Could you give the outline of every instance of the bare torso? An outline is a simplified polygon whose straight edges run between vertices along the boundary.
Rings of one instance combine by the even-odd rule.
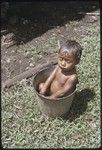
[[[62,72],[60,68],[58,68],[56,72],[55,76],[50,86],[50,94],[53,94],[58,91],[62,88],[63,88],[64,84],[65,86],[66,80],[67,82],[69,78],[74,74],[76,74],[76,69],[73,69],[72,71],[65,73]],[[73,88],[75,87],[74,85]],[[73,92],[73,89],[72,90]]]

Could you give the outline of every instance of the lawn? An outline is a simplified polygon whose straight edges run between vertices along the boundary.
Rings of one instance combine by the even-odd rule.
[[[101,146],[100,111],[100,27],[93,24],[86,27],[86,31],[88,34],[82,37],[80,37],[76,40],[83,46],[83,51],[80,63],[77,67],[78,74],[79,78],[79,84],[77,87],[77,93],[67,119],[57,118],[53,119],[49,118],[44,119],[38,107],[37,102],[37,97],[35,93],[31,81],[30,83],[25,79],[16,83],[15,85],[8,89],[2,91],[2,98],[1,105],[2,109],[1,114],[2,118],[1,122],[2,132],[1,131],[2,137],[2,144],[3,148],[98,148]],[[47,43],[47,48],[45,43],[43,46],[43,50],[49,48],[56,51],[56,47],[57,39],[53,38],[54,39],[48,39],[51,41]],[[39,47],[35,48],[37,54],[37,49],[42,50],[39,45]]]

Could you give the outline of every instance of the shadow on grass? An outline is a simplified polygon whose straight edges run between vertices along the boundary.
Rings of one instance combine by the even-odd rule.
[[[7,29],[9,34],[10,33],[13,32],[19,45],[22,40],[25,43],[41,35],[46,32],[50,29],[54,28],[58,26],[63,26],[64,24],[74,20],[78,21],[82,19],[85,15],[86,12],[90,12],[99,9],[99,3],[97,2],[91,1],[93,2],[85,1],[86,2],[82,1],[77,2],[73,1],[67,2],[61,2],[63,1],[56,2],[52,1],[48,2],[44,1],[46,2],[31,2],[23,3],[25,2],[19,3],[15,2],[10,4],[9,10],[8,10],[6,18],[6,22],[2,24],[2,28]],[[79,14],[82,12],[83,12],[83,14]]]
[[[68,111],[68,115],[63,119],[69,120],[71,122],[77,118],[81,117],[79,116],[81,115],[86,111],[87,107],[87,103],[95,97],[95,92],[93,90],[89,89],[84,89],[79,92],[77,92],[72,105],[69,112]]]

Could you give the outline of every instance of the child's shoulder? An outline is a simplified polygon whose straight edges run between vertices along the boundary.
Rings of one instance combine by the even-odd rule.
[[[78,78],[77,74],[75,73],[71,75],[70,78],[74,79]]]
[[[79,83],[78,82],[78,78],[77,74],[74,74],[70,75],[71,76],[67,79],[73,82]]]

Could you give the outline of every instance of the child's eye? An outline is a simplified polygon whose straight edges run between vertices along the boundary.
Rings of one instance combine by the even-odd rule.
[[[69,59],[65,59],[66,62],[70,62],[70,60]]]
[[[58,59],[61,61],[64,59],[60,58]]]

